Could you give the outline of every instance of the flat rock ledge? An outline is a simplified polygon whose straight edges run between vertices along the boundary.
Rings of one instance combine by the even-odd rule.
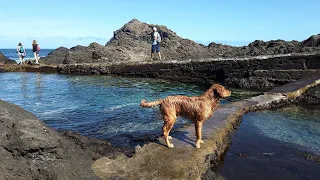
[[[39,72],[52,73],[56,73],[57,71],[57,66],[53,65],[48,65],[44,64],[38,65],[31,65],[25,64],[27,65],[9,64],[5,64],[1,66],[0,67],[0,72]]]
[[[255,111],[270,108],[275,108],[286,105],[292,102],[299,96],[310,88],[320,84],[320,73],[313,76],[301,79],[293,84],[289,84],[282,88],[276,89],[259,96],[225,105],[218,108],[210,119],[206,121],[203,127],[203,135],[205,143],[199,149],[195,148],[195,134],[193,126],[183,128],[172,134],[172,142],[176,146],[172,149],[166,147],[163,139],[159,138],[157,143],[150,143],[142,147],[137,148],[135,155],[130,158],[123,156],[112,159],[105,157],[99,159],[91,166],[96,174],[103,179],[152,179],[156,180],[177,179],[202,179],[223,178],[209,171],[210,167],[215,165],[219,160],[220,156],[230,144],[231,135],[238,126],[241,120],[240,116],[249,111]]]
[[[183,61],[142,61],[122,62],[124,61],[105,63],[87,63],[71,64],[47,65],[43,64],[39,65],[14,65],[6,64],[0,67],[0,72],[10,72],[14,71],[56,73],[66,74],[95,75],[108,75],[138,77],[144,77],[162,79],[191,83],[203,86],[210,86],[213,81],[230,87],[262,91],[267,91],[279,86],[295,81],[309,74],[316,72],[320,72],[320,53],[312,54],[293,54],[266,56],[259,56],[247,58],[201,59],[194,60],[190,59],[186,59]]]

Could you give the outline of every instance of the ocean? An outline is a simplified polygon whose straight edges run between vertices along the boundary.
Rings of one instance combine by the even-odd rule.
[[[17,54],[16,49],[0,49],[0,52],[6,56],[8,58],[16,61],[19,62],[19,59]],[[27,60],[34,59],[34,55],[32,51],[32,49],[26,49],[26,55],[25,60]],[[47,56],[50,52],[54,50],[55,49],[41,49],[40,54],[39,54],[41,59],[41,57],[43,57]]]

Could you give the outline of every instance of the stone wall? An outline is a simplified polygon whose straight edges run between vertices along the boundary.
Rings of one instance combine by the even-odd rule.
[[[267,90],[299,79],[306,75],[315,71],[319,71],[320,67],[320,54],[316,54],[314,55],[308,55],[286,56],[276,57],[265,59],[259,58],[244,60],[217,60],[197,61],[166,63],[158,62],[127,64],[73,64],[59,65],[57,69],[58,73],[75,74],[103,74],[140,77],[158,78],[178,81],[190,83],[195,83],[201,85],[210,85],[213,81],[233,87],[246,89]]]

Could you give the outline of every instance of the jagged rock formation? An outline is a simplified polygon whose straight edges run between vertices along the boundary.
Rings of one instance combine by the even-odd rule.
[[[9,180],[22,179],[98,179],[91,169],[92,162],[97,159],[103,156],[107,156],[111,158],[119,154],[119,149],[113,148],[106,142],[87,138],[75,133],[67,132],[60,133],[50,128],[30,113],[13,104],[0,101],[0,173],[0,179],[11,179]]]
[[[139,60],[151,57],[150,56],[151,47],[152,27],[156,26],[158,30],[162,36],[162,41],[161,46],[164,58],[165,59],[189,59],[187,58],[195,59],[209,57],[205,46],[201,45],[190,40],[181,38],[177,34],[166,27],[167,26],[150,25],[139,21],[134,19],[128,23],[118,30],[114,32],[114,34],[110,41],[105,45],[108,47],[113,47],[115,48],[120,47],[124,48],[131,59],[135,60]]]
[[[314,35],[302,42],[295,41],[273,40],[265,42],[260,40],[257,40],[249,44],[248,46],[236,47],[221,44],[211,43],[207,46],[200,44],[188,39],[184,39],[180,37],[174,32],[165,26],[155,25],[144,23],[137,20],[133,19],[122,27],[114,32],[114,34],[110,41],[104,46],[97,43],[92,43],[87,47],[79,46],[69,49],[60,47],[51,53],[46,57],[41,59],[44,62],[50,64],[59,64],[90,63],[113,62],[132,62],[148,60],[150,59],[152,26],[156,26],[162,37],[161,49],[163,57],[163,61],[172,60],[184,60],[191,59],[193,60],[209,58],[232,57],[249,57],[263,55],[270,55],[294,53],[319,52],[320,50],[320,35]]]
[[[17,64],[16,61],[10,59],[5,56],[0,52],[0,64]]]

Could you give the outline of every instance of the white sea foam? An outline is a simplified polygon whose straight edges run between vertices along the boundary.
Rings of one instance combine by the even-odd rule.
[[[124,107],[130,106],[137,105],[137,103],[130,103],[128,104],[117,105],[115,106],[109,107],[104,109],[103,112],[111,112],[115,110],[120,109]]]

